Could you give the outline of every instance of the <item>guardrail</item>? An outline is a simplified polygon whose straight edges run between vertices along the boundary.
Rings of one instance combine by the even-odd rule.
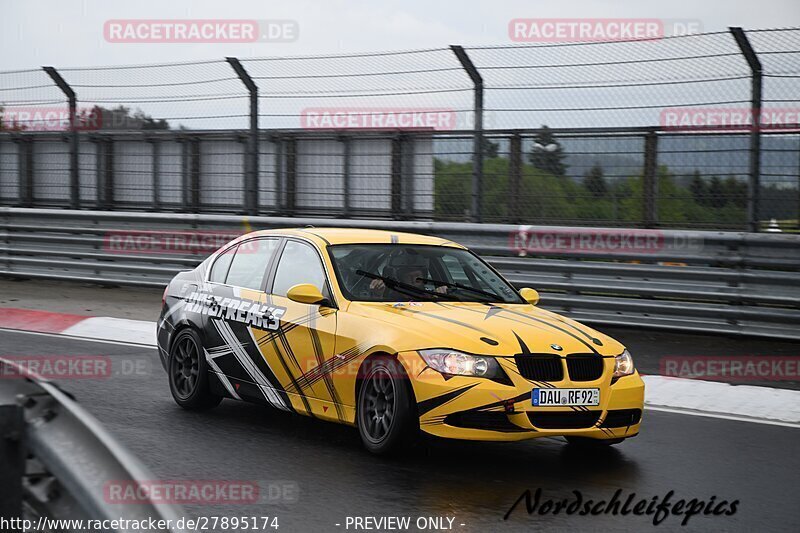
[[[68,280],[105,284],[163,287],[178,270],[192,268],[214,249],[235,235],[249,230],[312,225],[385,229],[436,235],[462,243],[483,256],[517,286],[532,286],[541,292],[542,306],[589,323],[800,339],[800,235],[582,228],[403,221],[224,216],[218,215],[83,211],[11,208],[0,208],[0,275],[24,278]],[[190,241],[209,242],[198,250]]]
[[[162,520],[171,527],[159,531],[181,532],[176,527],[184,513],[179,506],[163,503],[156,504],[144,499],[136,505],[111,505],[104,498],[106,484],[113,481],[145,482],[154,478],[141,463],[117,442],[94,417],[87,412],[68,394],[47,380],[31,374],[12,360],[0,358],[0,374],[6,378],[0,392],[0,469],[2,476],[2,516],[7,520],[12,518],[27,519],[38,525],[40,518],[68,520],[109,520],[116,524],[157,522]],[[122,532],[130,531],[126,528],[105,530]]]

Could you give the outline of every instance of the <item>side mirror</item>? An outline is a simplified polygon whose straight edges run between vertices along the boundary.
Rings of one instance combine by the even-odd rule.
[[[318,288],[312,284],[306,284],[293,285],[287,292],[287,297],[291,300],[300,303],[314,305],[320,305],[327,304],[328,300],[324,297]]]
[[[520,294],[523,298],[525,300],[532,305],[537,305],[540,299],[539,294],[535,289],[525,287],[520,290]]]

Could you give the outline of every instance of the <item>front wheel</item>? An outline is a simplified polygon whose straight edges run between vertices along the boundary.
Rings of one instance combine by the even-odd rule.
[[[416,438],[419,430],[413,398],[413,392],[407,377],[400,363],[390,358],[369,359],[362,369],[363,378],[358,392],[357,415],[357,424],[362,441],[368,451],[380,455],[397,453],[411,446]]]
[[[213,408],[221,402],[222,397],[214,394],[210,391],[209,379],[207,365],[202,348],[202,344],[198,334],[193,329],[183,329],[172,343],[169,358],[168,371],[170,390],[176,403],[187,410],[203,410]]]

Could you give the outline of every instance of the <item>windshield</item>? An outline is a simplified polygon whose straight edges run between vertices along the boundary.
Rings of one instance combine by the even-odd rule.
[[[330,245],[329,249],[341,290],[347,298],[353,301],[393,302],[412,301],[460,301],[494,303],[524,303],[514,289],[489,266],[468,250],[438,246],[391,244]]]

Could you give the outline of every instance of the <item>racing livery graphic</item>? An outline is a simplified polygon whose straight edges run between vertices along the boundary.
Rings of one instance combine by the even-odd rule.
[[[357,426],[367,450],[385,454],[401,449],[421,432],[445,438],[506,441],[560,435],[572,443],[587,445],[615,444],[638,434],[642,416],[644,387],[627,350],[619,342],[579,323],[538,307],[538,293],[528,288],[517,291],[490,266],[461,245],[440,238],[384,231],[326,228],[257,231],[232,240],[193,270],[179,273],[165,290],[157,332],[159,352],[175,402],[187,409],[208,409],[227,398],[256,402],[313,417]]]

